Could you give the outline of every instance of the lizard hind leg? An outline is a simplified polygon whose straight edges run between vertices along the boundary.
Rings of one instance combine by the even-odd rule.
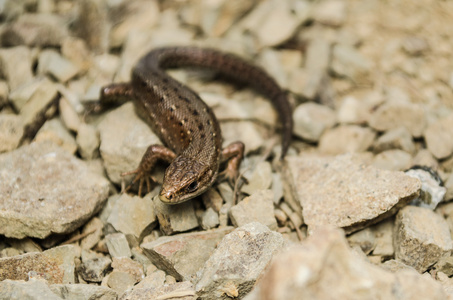
[[[244,151],[245,147],[242,142],[233,142],[222,150],[221,157],[221,162],[228,162],[225,170],[220,173],[220,176],[224,179],[228,180],[228,181],[233,187],[239,175],[239,167],[242,160],[244,156]]]
[[[176,158],[176,154],[169,149],[161,145],[150,145],[147,149],[141,160],[139,166],[134,170],[122,173],[121,176],[123,176],[135,174],[135,176],[131,183],[127,186],[124,192],[127,192],[134,184],[138,182],[139,184],[138,196],[142,196],[142,189],[145,182],[146,182],[148,192],[152,191],[151,190],[151,181],[155,181],[151,174],[152,169],[159,160],[164,161],[169,163]]]

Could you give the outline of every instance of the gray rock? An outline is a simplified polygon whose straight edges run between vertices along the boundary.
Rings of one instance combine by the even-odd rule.
[[[197,280],[195,288],[200,299],[229,299],[235,297],[243,298],[252,288],[257,279],[269,263],[274,254],[284,246],[284,240],[281,234],[271,231],[265,226],[257,222],[253,222],[236,229],[231,233],[225,236],[197,276]]]
[[[112,262],[112,260],[107,257],[97,257],[89,259],[83,260],[81,265],[77,269],[78,274],[87,282],[95,282],[100,283],[103,279]]]
[[[0,169],[2,170],[0,184],[0,233],[9,237],[22,238],[26,236],[44,238],[53,233],[70,233],[83,224],[93,215],[98,212],[107,198],[109,186],[107,180],[91,172],[85,164],[57,146],[51,143],[33,143],[19,149],[0,156]]]
[[[396,171],[400,171],[407,170],[412,164],[412,156],[408,153],[402,150],[395,149],[391,150],[387,150],[380,153],[375,156],[372,163],[376,168],[387,170]]]
[[[72,131],[76,132],[78,131],[81,124],[81,121],[76,111],[75,107],[67,98],[63,97],[60,100],[59,105],[59,109],[60,117],[65,127]]]
[[[434,265],[434,269],[438,271],[438,272],[442,272],[448,276],[452,276],[453,274],[453,257],[449,256],[450,257],[444,257],[440,258],[438,262]]]
[[[294,123],[294,133],[298,136],[308,141],[313,142],[318,141],[325,130],[331,128],[335,124],[336,120],[335,114],[333,110],[326,106],[310,102],[297,106],[293,113]]]
[[[364,253],[368,255],[369,253],[373,251],[376,246],[376,242],[375,235],[371,229],[370,228],[366,228],[362,230],[361,230],[350,235],[347,239],[351,247],[355,246],[359,246]]]
[[[109,274],[107,280],[107,285],[114,290],[119,294],[123,294],[126,290],[131,288],[132,287],[133,287],[136,282],[133,275],[130,274],[126,272],[116,271],[115,270]]]
[[[434,122],[427,127],[423,134],[428,149],[437,159],[441,159],[446,158],[453,153],[453,134],[451,131],[453,124],[453,115],[448,117]]]
[[[245,183],[241,188],[241,192],[245,193],[250,195],[258,191],[270,188],[272,181],[272,170],[271,166],[269,162],[264,161],[257,164],[254,169],[252,174],[250,176],[246,176],[248,183]]]
[[[32,55],[30,49],[24,46],[17,46],[19,47],[5,48],[0,49],[0,68],[2,77],[6,79],[10,90],[13,91],[20,86],[28,82],[33,78],[32,69]]]
[[[40,253],[30,253],[12,257],[0,258],[0,282],[6,279],[17,280],[28,280],[34,271],[39,274],[50,284],[67,283],[74,283],[75,281],[74,271],[75,265],[74,260],[78,255],[76,247],[68,245],[53,248]]]
[[[7,104],[8,97],[9,93],[9,90],[7,82],[3,80],[0,80],[0,107],[2,107]]]
[[[44,281],[38,280],[31,280],[26,282],[20,281],[5,280],[0,282],[0,299],[19,300],[61,300],[61,298],[54,293],[52,291]]]
[[[171,236],[163,236],[152,242],[142,244],[141,247],[152,263],[160,269],[173,276],[178,280],[188,280],[193,281],[197,272],[200,270],[211,255],[219,242],[224,238],[224,236],[232,231],[232,226],[220,229],[216,229],[209,231],[188,233]]]
[[[302,216],[309,228],[327,224],[343,228],[349,233],[360,229],[394,214],[399,208],[404,206],[418,195],[421,185],[419,180],[408,176],[401,172],[395,172],[376,169],[370,166],[366,166],[351,155],[342,155],[334,158],[324,157],[316,157],[308,155],[301,157],[288,157],[287,160],[289,169],[288,180],[295,185],[291,187],[291,192],[303,208]]]
[[[394,221],[392,217],[388,219],[383,221],[371,227],[371,230],[374,232],[376,244],[373,250],[373,255],[380,256],[386,258],[394,256],[393,237],[393,231]]]
[[[337,27],[343,25],[346,19],[346,2],[339,0],[329,0],[325,1],[317,2],[313,10],[312,16],[315,21],[324,24]]]
[[[153,144],[160,144],[158,137],[152,132],[148,125],[141,120],[135,113],[133,103],[127,103],[122,106],[108,113],[98,126],[101,141],[100,148],[100,152],[103,159],[106,171],[111,181],[117,184],[121,183],[122,178],[120,174],[137,168],[143,155],[148,147]],[[125,177],[126,182],[132,177]],[[118,120],[122,120],[120,125]]]
[[[404,172],[409,176],[420,179],[422,185],[421,189],[420,196],[412,201],[411,205],[428,208],[434,210],[437,206],[444,198],[447,189],[443,186],[441,186],[440,182],[429,172],[425,170],[417,168],[418,169],[411,169]]]
[[[368,122],[370,127],[371,127],[378,131],[386,131],[401,127],[405,127],[410,132],[413,137],[421,137],[426,126],[425,110],[419,105],[397,101],[387,101],[387,102],[378,107],[375,111],[373,111]]]
[[[145,276],[144,273],[144,269],[142,265],[138,262],[135,261],[128,257],[114,257],[113,260],[112,265],[111,265],[114,270],[114,271],[118,271],[127,273],[131,275],[134,279],[136,283],[141,281]]]
[[[329,154],[340,154],[354,152],[362,152],[370,148],[374,141],[376,134],[372,129],[355,125],[339,125],[341,126],[326,130],[319,140],[319,149],[322,153]]]
[[[166,275],[164,271],[158,270],[149,274],[134,287],[134,289],[149,289],[162,287],[165,283],[166,279]]]
[[[58,81],[63,83],[66,82],[77,75],[81,70],[69,60],[61,56],[57,51],[53,50],[45,50],[40,53],[38,64],[38,73],[44,75],[50,75],[58,80]]]
[[[153,202],[150,195],[144,196],[146,197],[131,196],[127,194],[122,194],[120,198],[114,204],[112,211],[107,221],[110,224],[118,231],[128,236],[129,235],[138,241],[142,240],[144,236],[148,235],[153,230],[157,224],[157,220]]]
[[[117,292],[107,287],[85,284],[55,284],[49,286],[50,290],[57,295],[63,299],[72,300],[81,300],[85,299],[94,300],[117,300],[118,296]]]
[[[92,159],[100,155],[97,151],[100,143],[99,139],[99,135],[97,131],[94,126],[84,123],[80,123],[77,133],[76,141],[79,152],[82,158],[87,159]]]
[[[219,193],[214,189],[209,189],[208,191],[202,194],[202,198],[204,206],[208,209],[211,208],[216,212],[219,212],[223,204],[223,199]]]
[[[336,44],[333,48],[332,55],[332,59],[331,68],[333,72],[340,76],[348,78],[355,82],[360,82],[364,83],[370,80],[369,76],[373,66],[372,62],[370,61],[353,47],[348,45]]]
[[[163,203],[157,196],[153,199],[155,211],[160,225],[160,230],[166,235],[170,235],[175,233],[188,231],[193,229],[199,226],[198,222],[193,205],[192,201],[187,201],[183,203],[176,205],[170,205]]]
[[[112,257],[112,258],[117,257],[131,257],[132,254],[127,240],[125,235],[121,233],[113,233],[115,234],[110,234],[105,237],[107,246],[109,253]]]
[[[342,101],[339,106],[337,110],[337,118],[339,123],[344,124],[357,124],[357,125],[366,123],[369,116],[369,112],[365,103],[355,97],[351,96],[346,96]]]
[[[232,222],[235,227],[240,227],[251,222],[258,222],[268,227],[272,230],[277,230],[277,223],[274,214],[273,204],[274,196],[272,190],[262,190],[254,193],[250,196],[246,198],[236,205],[231,208],[230,213],[230,217]]]
[[[183,282],[179,282],[155,288],[135,288],[131,290],[125,292],[118,300],[131,300],[154,299],[166,299],[189,300],[195,300],[197,299],[195,291],[192,285],[188,280]]]
[[[453,246],[447,222],[440,216],[429,209],[411,206],[407,206],[398,212],[395,222],[394,236],[395,254],[395,258],[410,266],[414,267],[418,272],[423,272],[438,261],[440,258],[450,256]]]
[[[209,208],[204,212],[203,212],[201,220],[201,225],[204,230],[208,230],[217,227],[219,224],[219,216],[217,212],[215,212],[213,208]]]
[[[421,38],[414,36],[408,36],[403,40],[402,45],[404,50],[409,54],[415,56],[420,55],[425,52],[429,49],[429,46],[427,40],[423,38]]]
[[[74,137],[71,135],[58,118],[54,118],[45,122],[36,135],[34,141],[37,142],[43,143],[47,141],[51,142],[60,147],[64,150],[71,154],[75,154],[77,147]]]
[[[5,29],[1,35],[3,44],[11,46],[15,46],[22,45],[43,47],[44,46],[52,46],[56,47],[60,46],[64,38],[68,36],[67,25],[66,27],[67,22],[60,16],[56,14],[27,13],[20,16],[18,19]]]
[[[404,127],[400,127],[398,128],[392,129],[388,131],[377,139],[373,147],[374,152],[378,153],[386,150],[395,149],[399,149],[412,154],[415,152],[415,145],[412,139],[412,136],[408,130]]]
[[[20,116],[11,114],[0,114],[0,153],[10,151],[16,149],[19,145],[19,144],[24,132],[24,129],[22,119]]]

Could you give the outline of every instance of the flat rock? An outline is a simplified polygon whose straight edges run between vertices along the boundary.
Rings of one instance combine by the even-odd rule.
[[[156,214],[160,225],[160,230],[166,235],[170,235],[175,233],[188,231],[193,229],[199,226],[197,216],[196,218],[195,212],[192,201],[187,201],[183,203],[176,205],[169,205],[164,203],[156,196],[153,200]]]
[[[296,107],[293,114],[294,124],[294,134],[306,140],[311,142],[315,142],[319,140],[322,134],[325,130],[330,128],[334,125],[336,121],[336,117],[334,111],[329,107],[318,104],[312,102],[308,102],[300,105]]]
[[[39,273],[49,284],[71,283],[75,282],[74,270],[75,266],[74,258],[78,256],[76,247],[69,245],[64,245],[50,249],[41,253],[29,253],[17,256],[4,258],[0,258],[0,282],[6,279],[17,280],[28,280],[33,272]]]
[[[63,299],[89,299],[112,300],[117,300],[118,296],[117,292],[107,287],[85,284],[54,284],[49,286],[51,291],[58,296]]]
[[[270,190],[262,190],[256,192],[250,196],[246,198],[236,205],[231,208],[230,213],[230,217],[232,222],[235,227],[240,227],[251,222],[258,222],[269,227],[272,231],[277,229],[277,223],[274,214],[274,208],[273,204],[274,196],[273,192]]]
[[[395,213],[399,208],[404,206],[418,195],[421,185],[420,180],[408,176],[403,173],[376,169],[371,166],[366,166],[350,155],[342,155],[335,157],[316,157],[307,155],[300,157],[287,157],[290,178],[286,178],[293,184],[291,188],[293,194],[303,208],[302,214],[305,223],[310,227],[328,224],[343,228],[348,232],[352,232],[377,222]]]
[[[421,273],[437,262],[440,258],[450,256],[453,246],[449,228],[447,222],[439,215],[435,213],[430,209],[412,206],[408,206],[399,211],[396,217],[394,233],[395,258],[414,268]]]
[[[61,300],[62,298],[53,293],[49,286],[43,281],[39,280],[21,281],[5,280],[0,282],[0,299],[19,300]]]
[[[446,296],[440,284],[428,276],[422,276],[413,270],[403,270],[394,274],[370,263],[358,256],[350,249],[342,232],[337,229],[319,228],[311,236],[300,245],[294,246],[276,255],[253,291],[243,300],[255,300],[262,299],[275,300],[284,299],[288,300],[307,299],[361,299],[445,299]]]
[[[112,258],[119,257],[131,257],[132,254],[126,237],[124,234],[120,233],[112,233],[114,234],[109,234],[105,237],[108,250]]]
[[[197,282],[195,288],[200,299],[221,299],[242,298],[251,290],[258,277],[269,263],[274,254],[284,246],[284,240],[281,234],[270,230],[265,226],[256,222],[252,222],[237,229],[225,236],[197,276]]]
[[[173,236],[167,236],[161,237],[152,242],[142,244],[141,247],[153,264],[178,280],[187,280],[194,281],[196,273],[200,270],[211,255],[219,242],[223,239],[226,234],[230,233],[234,229],[231,227],[220,228],[208,231],[180,234]]]
[[[162,286],[157,288],[136,288],[125,292],[118,300],[132,300],[155,299],[166,299],[189,300],[197,300],[196,294],[191,282],[185,281]]]
[[[453,134],[451,130],[453,123],[453,116],[449,116],[449,117],[439,120],[429,125],[426,129],[423,134],[427,145],[428,150],[438,159],[442,159],[450,156],[453,152]]]
[[[360,152],[366,151],[372,145],[376,135],[372,129],[355,125],[341,125],[327,130],[326,130],[319,140],[319,149],[322,153],[329,154],[337,154]]]
[[[109,186],[106,179],[96,174],[92,173],[84,163],[52,143],[34,143],[0,156],[0,199],[0,233],[9,237],[22,238],[26,236],[44,238],[53,233],[70,233],[83,224],[92,216],[100,210],[108,195]]]

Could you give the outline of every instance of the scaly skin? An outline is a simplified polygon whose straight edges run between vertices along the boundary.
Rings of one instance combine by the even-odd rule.
[[[120,99],[133,98],[137,112],[151,127],[160,138],[166,147],[159,145],[151,145],[143,157],[139,167],[128,174],[137,174],[134,181],[140,181],[139,195],[144,181],[149,184],[149,174],[157,161],[162,160],[170,164],[165,173],[160,199],[167,204],[177,204],[193,198],[205,192],[215,181],[219,173],[220,162],[229,161],[225,173],[229,179],[236,179],[240,162],[243,158],[244,146],[241,142],[234,143],[222,150],[222,138],[219,124],[210,107],[208,107],[194,91],[175,80],[162,70],[169,68],[194,67],[214,70],[226,77],[248,84],[270,99],[278,112],[282,127],[282,146],[281,159],[285,156],[291,140],[293,123],[291,108],[285,93],[271,77],[263,70],[234,55],[211,49],[191,47],[172,47],[152,50],[138,62],[132,73],[131,83],[114,84],[106,87],[101,91],[101,103],[116,102]]]

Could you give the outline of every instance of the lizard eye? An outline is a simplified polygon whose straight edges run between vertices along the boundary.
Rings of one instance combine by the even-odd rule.
[[[196,190],[198,186],[198,182],[197,181],[193,181],[187,188],[188,193],[189,192],[192,192]]]

